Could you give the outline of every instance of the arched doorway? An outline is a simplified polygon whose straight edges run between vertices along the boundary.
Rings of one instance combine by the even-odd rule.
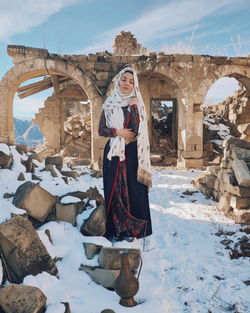
[[[179,130],[178,122],[179,116],[182,116],[183,112],[181,112],[182,103],[181,90],[174,80],[168,76],[155,71],[146,71],[144,72],[140,72],[138,76],[141,92],[144,100],[148,115],[149,135],[151,146],[151,159],[153,165],[162,165],[167,166],[172,165],[176,165],[178,156],[178,128]]]
[[[77,67],[60,60],[42,59],[37,58],[16,64],[11,70],[6,73],[0,83],[0,93],[2,96],[0,99],[1,118],[0,135],[0,141],[10,144],[14,143],[13,107],[13,100],[15,92],[19,91],[19,92],[28,94],[43,88],[43,84],[47,85],[52,83],[55,90],[66,80],[72,80],[84,90],[90,102],[91,118],[91,159],[94,160],[94,147],[93,142],[95,138],[94,134],[97,133],[97,112],[96,107],[99,107],[99,102],[101,102],[101,98],[91,80],[86,74]],[[38,77],[47,77],[34,86],[26,86],[20,90],[19,86],[26,81],[33,78],[37,78]],[[60,124],[62,113],[60,110],[61,106],[59,104],[55,113],[55,117],[58,119]],[[60,144],[61,140],[60,135],[56,130],[54,133],[56,137],[54,141]],[[53,129],[55,129],[55,125],[53,125]]]
[[[222,158],[223,148],[222,144],[225,139],[231,137],[239,137],[247,141],[250,141],[250,79],[250,73],[243,67],[229,66],[218,72],[220,74],[207,84],[206,92],[204,94],[203,115],[203,141],[204,165],[220,164]],[[217,91],[222,95],[226,85],[229,86],[228,91],[232,91],[227,94],[224,92],[225,99],[222,100],[221,95],[218,99],[214,94],[215,100],[211,102],[211,96],[213,90],[216,91],[216,86],[218,86]]]

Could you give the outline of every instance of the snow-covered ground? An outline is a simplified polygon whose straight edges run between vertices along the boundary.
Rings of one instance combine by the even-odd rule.
[[[95,238],[85,237],[78,231],[83,220],[91,211],[82,213],[78,218],[78,227],[73,227],[70,223],[58,222],[50,222],[42,226],[38,231],[40,237],[52,257],[58,257],[63,258],[56,263],[59,271],[59,278],[44,272],[35,276],[30,275],[25,278],[23,284],[37,286],[47,295],[47,308],[46,313],[64,313],[66,307],[60,302],[70,302],[71,313],[99,313],[106,308],[112,309],[117,313],[180,313],[189,312],[214,313],[231,312],[236,313],[250,312],[250,287],[243,282],[250,280],[250,270],[249,258],[230,259],[229,252],[221,242],[226,237],[215,235],[224,231],[236,231],[235,235],[231,236],[232,241],[236,240],[246,234],[239,231],[240,225],[236,225],[216,209],[216,203],[206,198],[194,188],[190,182],[199,172],[195,171],[165,170],[155,170],[153,174],[153,187],[149,193],[154,235],[154,249],[142,253],[143,263],[140,279],[140,289],[135,298],[142,303],[132,308],[126,308],[119,305],[119,298],[117,294],[102,287],[93,282],[85,272],[79,270],[80,264],[98,265],[97,256],[92,260],[87,260],[84,251],[82,242],[91,240],[108,246],[112,244],[104,238]],[[80,176],[77,182],[72,178],[67,186],[61,177],[53,178],[49,172],[38,172],[45,166],[37,162],[36,174],[43,178],[40,185],[54,195],[63,196],[69,192],[78,190],[83,191],[95,186],[102,192],[102,179],[97,179],[88,174]],[[12,205],[12,199],[3,199],[3,193],[14,193],[19,185],[23,183],[16,180],[19,173],[25,169],[20,163],[21,156],[12,148],[15,160],[12,170],[0,169],[0,223],[10,218],[10,212],[20,211]],[[141,245],[141,240],[130,243],[123,242],[115,245],[137,247]],[[53,244],[50,243],[45,233],[46,228],[50,230]],[[85,167],[77,167],[77,172],[91,172]],[[31,180],[31,173],[25,173],[26,180]],[[64,202],[71,200],[67,197]],[[96,204],[92,200],[93,208]],[[186,190],[190,191],[185,195]]]

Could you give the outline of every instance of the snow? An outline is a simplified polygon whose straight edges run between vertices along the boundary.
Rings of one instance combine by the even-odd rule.
[[[78,198],[73,196],[66,196],[62,198],[60,202],[63,204],[67,204],[76,203],[82,201]]]
[[[214,124],[214,120],[211,118],[205,117],[203,121],[203,123],[207,125],[211,131],[217,131],[218,135],[221,137],[221,141],[220,139],[215,139],[210,141],[215,143],[222,148],[223,147],[223,143],[224,139],[227,139],[232,137],[232,135],[230,135],[230,131],[229,127],[221,123],[217,124]]]
[[[7,144],[1,143],[0,144],[0,151],[7,155],[10,155],[10,150]]]
[[[36,286],[42,290],[47,298],[47,308],[46,313],[63,313],[66,307],[60,302],[69,302],[72,313],[98,313],[107,308],[111,309],[118,313],[130,312],[135,313],[171,313],[175,312],[182,313],[222,313],[232,312],[245,313],[250,312],[250,301],[249,297],[250,287],[243,282],[250,279],[249,258],[230,259],[229,252],[221,242],[225,237],[215,235],[219,231],[237,231],[230,239],[234,240],[243,236],[239,229],[242,225],[237,225],[223,215],[216,207],[217,203],[204,197],[190,182],[200,172],[193,170],[187,171],[170,169],[172,170],[154,170],[153,175],[153,187],[149,194],[153,228],[153,236],[154,248],[149,251],[142,251],[142,269],[139,279],[140,287],[135,299],[143,303],[131,308],[126,308],[119,305],[119,297],[115,292],[110,291],[95,283],[91,279],[85,272],[79,270],[81,263],[94,266],[98,265],[98,255],[92,260],[87,260],[83,246],[84,241],[111,247],[111,242],[102,237],[87,237],[82,235],[79,230],[83,220],[87,218],[96,206],[95,201],[91,201],[86,204],[89,208],[77,217],[77,228],[66,222],[49,222],[40,227],[37,231],[52,258],[57,258],[58,277],[43,272],[35,276],[27,275],[22,284]],[[37,163],[36,174],[44,179],[40,184],[54,195],[63,196],[73,191],[85,191],[90,187],[97,187],[102,194],[102,179],[91,178],[91,171],[86,167],[76,167],[79,173],[85,171],[89,174],[80,176],[77,181],[69,178],[69,184],[65,184],[60,177],[53,178],[49,172],[38,172],[45,166]],[[12,152],[15,158],[12,170],[0,169],[0,191],[1,223],[10,217],[10,211],[19,210],[12,205],[12,198],[4,199],[3,194],[7,192],[14,192],[22,182],[15,181],[21,169],[20,158]],[[114,243],[114,247],[142,247],[144,240],[135,240],[131,243],[125,242]],[[48,228],[53,242],[51,244],[45,232]],[[190,195],[183,194],[187,189]],[[68,201],[69,197],[64,197],[64,201]],[[27,180],[30,173],[26,173]]]

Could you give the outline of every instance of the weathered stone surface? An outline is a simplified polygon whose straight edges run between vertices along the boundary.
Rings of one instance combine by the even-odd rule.
[[[237,180],[239,185],[245,187],[250,187],[250,172],[245,161],[243,160],[235,159],[233,162],[232,166]],[[250,150],[249,152],[249,160],[250,158]],[[250,194],[249,195],[250,197]]]
[[[96,200],[96,202],[98,206],[100,205],[104,205],[104,199],[103,197],[98,190],[97,187],[91,187],[86,191],[86,195],[85,198],[89,198],[91,200]]]
[[[63,179],[66,184],[70,183],[69,182],[68,177],[64,176],[60,177]]]
[[[61,174],[67,177],[71,177],[75,179],[76,181],[79,176],[80,175],[76,172],[78,171],[61,171]]]
[[[237,186],[238,184],[235,176],[233,170],[229,169],[226,169],[222,170],[220,174],[221,174],[221,179],[223,182],[224,183],[230,184],[234,186]]]
[[[235,214],[236,218],[236,222],[239,223],[250,224],[250,210],[248,209],[234,209],[233,212]]]
[[[74,226],[76,226],[76,217],[78,213],[77,210],[77,204],[66,204],[56,203],[56,219],[60,221],[63,221],[71,223]]]
[[[36,175],[32,173],[32,177],[31,175],[32,180],[36,180],[41,181],[43,180]]]
[[[194,184],[197,185],[198,182],[203,182],[205,178],[208,174],[207,172],[203,172],[199,174],[193,179]]]
[[[51,164],[46,165],[42,170],[40,170],[41,172],[45,171],[49,171],[51,173],[52,177],[58,177],[58,176],[55,170],[53,165]]]
[[[86,165],[90,165],[91,161],[90,159],[72,159],[68,164],[67,162],[68,167],[72,168],[78,166]]]
[[[234,138],[229,138],[224,141],[224,146],[226,150],[229,150],[235,146],[243,149],[248,149],[249,151],[250,147],[250,143],[240,139]]]
[[[63,160],[61,156],[55,156],[51,157],[46,157],[45,160],[45,165],[50,165],[48,164],[55,165],[58,170],[60,171],[62,169],[63,165]]]
[[[249,209],[250,211],[250,197],[248,198],[246,198],[233,196],[231,198],[230,205],[232,208],[237,209]]]
[[[221,195],[218,205],[218,209],[219,209],[225,213],[226,214],[228,214],[231,210],[231,209],[230,203],[232,195],[229,193],[224,193],[222,197]]]
[[[44,221],[51,211],[54,205],[58,200],[57,198],[38,185],[29,181],[28,181],[18,187],[13,199],[13,204],[17,207],[23,209],[27,211],[29,215],[42,222]]]
[[[1,147],[0,154],[0,168],[10,168],[13,161],[13,157],[11,152],[8,146],[9,145],[4,144],[0,144],[0,149]]]
[[[121,256],[119,252],[122,251],[127,250],[131,253],[128,255],[129,261],[129,268],[135,270],[137,269],[140,263],[140,257],[141,253],[140,249],[132,249],[118,248],[106,247],[102,247],[102,248],[99,255],[99,265],[103,268],[108,269],[117,270],[121,268]]]
[[[0,138],[5,142],[12,142],[14,137],[11,121],[11,113],[12,99],[8,95],[9,90],[14,90],[17,83],[17,78],[21,76],[31,78],[42,72],[46,71],[46,64],[51,68],[57,69],[65,77],[74,77],[75,83],[71,81],[60,84],[60,96],[57,92],[47,99],[49,103],[36,114],[35,123],[42,124],[46,139],[45,143],[47,148],[51,149],[54,154],[65,143],[63,122],[69,114],[69,102],[74,102],[91,98],[91,128],[92,150],[88,149],[88,153],[93,162],[98,162],[101,150],[97,144],[97,121],[100,110],[100,104],[105,96],[106,88],[110,83],[110,79],[122,68],[128,63],[140,73],[140,87],[145,98],[146,110],[150,112],[151,97],[174,98],[184,103],[178,109],[179,114],[174,116],[178,125],[173,131],[178,147],[178,159],[189,158],[183,161],[184,166],[195,167],[202,166],[203,151],[202,146],[202,126],[203,114],[199,111],[202,100],[205,96],[210,80],[228,75],[227,67],[233,66],[236,75],[244,76],[249,66],[249,58],[235,58],[186,55],[149,52],[140,45],[131,33],[123,32],[115,38],[114,55],[106,52],[84,56],[51,54],[47,51],[39,52],[35,49],[22,46],[9,49],[15,66],[3,77],[0,94],[3,100],[2,121],[0,128]],[[235,110],[234,115],[241,115],[240,120],[249,119],[249,114],[245,114],[250,108],[243,103],[240,108],[240,113]],[[80,94],[75,93],[70,97],[71,93],[77,86],[82,89]],[[79,69],[87,73],[86,80],[82,81],[82,76]],[[198,142],[193,142],[189,139],[195,132]],[[186,131],[185,138],[189,140],[181,140],[181,131]],[[64,101],[61,92],[64,92],[64,97],[71,100]],[[73,153],[79,142],[73,144]],[[82,153],[84,148],[82,146],[77,152]],[[172,75],[169,79],[169,70],[173,71]],[[181,97],[180,90],[185,91]],[[40,81],[38,87],[45,82]],[[23,62],[23,66],[19,66],[20,62]],[[187,82],[191,83],[187,89]],[[100,88],[96,88],[98,85],[105,88]],[[64,85],[68,86],[63,91]],[[80,87],[83,83],[85,88]],[[151,121],[149,116],[149,127]]]
[[[8,268],[8,279],[12,282],[21,283],[26,275],[35,275],[43,271],[46,271],[53,275],[57,275],[57,267],[41,241],[37,233],[32,226],[32,225],[25,217],[17,216],[0,225],[0,249]]]
[[[47,298],[39,288],[31,286],[27,286],[12,284],[0,289],[0,306],[4,311],[6,313],[37,313],[42,312],[45,307]]]
[[[83,247],[84,245],[85,252],[87,259],[93,259],[95,255],[99,253],[102,247],[102,246],[90,243],[83,243]]]
[[[94,267],[85,265],[81,265],[80,268],[80,270],[82,270],[86,272],[92,279],[92,280],[98,284],[102,285],[103,287],[108,288],[114,289],[114,283],[120,272],[120,270],[113,270],[105,269],[98,267]]]
[[[86,192],[79,191],[76,191],[68,193],[65,195],[63,196],[71,196],[76,197],[82,200],[88,198],[88,196]]]
[[[32,158],[29,157],[27,160],[21,160],[21,163],[25,166],[26,170],[26,172],[29,172],[34,173],[34,165],[32,161]]]
[[[209,189],[214,189],[214,185],[215,181],[217,178],[216,176],[212,175],[206,175],[204,178],[204,182],[207,186]]]
[[[231,151],[232,151],[231,154],[231,158],[235,160],[239,159],[240,160],[244,160],[246,161],[250,159],[250,150],[238,147],[233,147]]]
[[[21,172],[18,177],[17,180],[20,181],[25,181],[25,177],[23,173]]]
[[[196,185],[197,188],[205,195],[209,198],[211,198],[213,194],[213,189],[207,187],[206,184],[201,181],[198,181]]]
[[[101,236],[105,233],[106,229],[106,216],[105,209],[103,206],[99,206],[93,211],[87,220],[85,220],[81,228],[81,232],[83,235],[92,236]]]
[[[24,153],[28,153],[28,149],[27,145],[23,144],[16,144],[16,150],[17,150],[19,154],[23,155]]]
[[[224,183],[222,187],[223,187],[224,193],[225,191],[232,194],[233,195],[240,197],[249,197],[250,193],[250,186],[249,188],[238,186],[234,186],[228,183]]]
[[[210,174],[216,176],[217,176],[218,172],[222,169],[221,168],[220,166],[209,166],[207,169]]]

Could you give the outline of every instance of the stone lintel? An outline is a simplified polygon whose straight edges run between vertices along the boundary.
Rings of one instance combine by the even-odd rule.
[[[33,55],[31,56],[42,58],[47,58],[49,54],[48,51],[49,50],[38,48],[28,47],[20,45],[8,45],[7,48],[7,52],[9,56],[14,57],[18,54]]]

